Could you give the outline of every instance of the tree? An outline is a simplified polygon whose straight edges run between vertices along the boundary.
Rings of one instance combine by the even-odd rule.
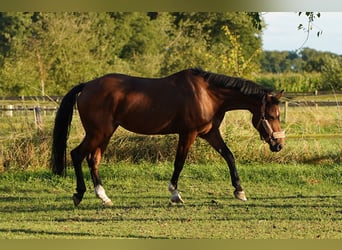
[[[241,53],[244,58],[249,58],[257,49],[261,48],[261,41],[260,30],[256,28],[253,22],[254,19],[247,13],[243,12],[231,13],[220,13],[196,12],[192,13],[186,12],[177,12],[172,14],[174,18],[175,31],[172,35],[173,41],[167,49],[166,58],[168,64],[161,70],[165,74],[185,67],[200,66],[206,69],[223,73],[229,73],[221,67],[222,63],[221,54],[227,54],[234,46],[231,41],[227,36],[226,32],[223,28],[224,26],[228,27],[233,37],[238,37],[238,41],[241,47]],[[253,57],[253,61],[257,62],[258,57]]]
[[[342,90],[342,57],[340,56],[332,56],[327,59],[325,64],[322,67],[322,81],[325,83],[324,88],[328,90]]]
[[[252,54],[245,58],[242,47],[239,41],[239,36],[234,36],[228,27],[229,26],[225,26],[221,29],[223,29],[229,41],[230,41],[231,47],[226,53],[222,53],[220,57],[222,61],[221,67],[223,71],[229,72],[230,75],[239,77],[252,78],[254,73],[255,75],[259,70],[259,64],[254,61],[254,58],[258,56],[261,51],[260,48],[255,50]]]
[[[66,12],[62,13],[40,13],[38,19],[34,24],[32,36],[28,38],[31,41],[27,45],[35,55],[31,55],[31,57],[36,57],[39,71],[42,93],[45,89],[43,85],[47,84],[48,93],[64,93],[72,85],[93,78],[107,70],[107,61],[109,56],[105,57],[104,50],[107,50],[109,54],[111,49],[108,42],[106,45],[98,39],[99,35],[103,34],[103,29],[109,30],[111,27],[106,15],[102,15],[98,13],[71,13]],[[99,55],[102,56],[99,60]]]
[[[108,61],[112,61],[114,49],[109,30],[114,30],[112,22],[114,21],[105,13],[72,13],[64,12],[62,13],[26,13],[32,21],[24,28],[28,31],[21,36],[14,34],[13,39],[18,43],[12,43],[9,49],[9,55],[4,60],[4,67],[0,73],[1,75],[0,81],[9,85],[18,87],[12,88],[11,92],[16,95],[59,94],[65,93],[70,86],[82,81],[88,80],[108,71]],[[108,34],[107,40],[104,44],[102,37],[104,33]],[[16,19],[21,16],[20,12],[13,15]]]
[[[2,12],[0,14],[0,84],[0,92],[3,96],[9,93],[25,94],[24,90],[26,81],[31,81],[33,80],[30,74],[32,68],[26,57],[21,54],[20,52],[23,47],[22,41],[29,32],[29,28],[32,22],[31,15],[26,13],[22,13]]]
[[[313,49],[308,48],[304,48],[299,53],[304,63],[303,70],[307,72],[322,72],[322,68],[327,62],[328,58],[334,57],[334,54],[329,52],[323,52],[317,51]]]
[[[27,12],[23,13],[0,13],[0,91],[0,95],[53,95],[64,94],[72,85],[89,80],[105,73],[116,72],[153,77],[164,76],[185,68],[200,66],[204,69],[222,73],[240,75],[241,69],[248,65],[258,65],[258,59],[255,52],[261,48],[261,32],[257,13],[211,13],[155,12],[151,13],[139,12],[86,13],[70,12],[47,13],[43,12]],[[231,66],[237,62],[239,71],[234,71]],[[238,53],[239,57],[232,57],[233,53]],[[223,27],[229,29],[229,33]]]
[[[265,51],[262,58],[261,63],[264,72],[279,73],[288,71],[290,69],[289,66],[290,63],[288,59],[289,53],[288,51],[281,51],[283,52],[275,51]]]
[[[20,40],[27,32],[28,28],[32,22],[30,14],[24,13],[0,12],[0,62],[4,62],[3,61],[5,57],[10,56],[11,48],[13,46],[20,41]]]
[[[111,13],[112,19],[117,23],[115,35],[116,40],[121,42],[121,47],[117,52],[117,56],[129,64],[129,71],[124,73],[130,73],[153,77],[160,76],[160,69],[165,62],[164,59],[166,49],[171,42],[173,29],[172,18],[169,13],[159,13],[152,15],[148,13],[134,12],[128,13]]]

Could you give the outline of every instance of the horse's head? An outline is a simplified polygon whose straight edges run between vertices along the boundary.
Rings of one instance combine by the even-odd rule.
[[[259,132],[261,139],[266,141],[269,145],[272,152],[279,152],[283,148],[285,140],[285,132],[281,130],[280,123],[280,110],[279,105],[281,96],[283,91],[282,91],[275,95],[268,94],[263,97],[261,103],[260,108],[256,110],[253,116],[253,120],[252,121],[254,126]]]

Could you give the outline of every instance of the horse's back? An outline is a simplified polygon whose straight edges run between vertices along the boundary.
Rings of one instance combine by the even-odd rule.
[[[181,120],[185,107],[190,100],[189,96],[188,83],[182,74],[187,72],[180,72],[165,78],[142,78],[119,74],[109,74],[88,82],[78,98],[78,107],[82,122],[85,127],[90,123],[96,124],[100,128],[100,121],[109,121],[106,123],[112,122],[125,128],[133,132],[145,134],[174,133],[179,131],[175,124],[175,120]]]

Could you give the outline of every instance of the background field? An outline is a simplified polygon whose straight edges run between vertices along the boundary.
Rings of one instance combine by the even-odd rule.
[[[114,207],[105,209],[95,197],[87,167],[84,166],[88,190],[80,207],[74,208],[71,197],[75,189],[75,178],[71,166],[66,179],[53,176],[48,168],[54,112],[49,110],[43,117],[43,127],[41,131],[36,128],[32,110],[21,111],[9,117],[3,111],[0,126],[1,140],[0,171],[0,238],[20,239],[27,238],[179,238],[287,239],[291,238],[332,239],[342,239],[342,195],[341,190],[342,126],[341,109],[339,105],[332,107],[289,107],[286,123],[281,124],[287,135],[286,146],[282,152],[276,154],[269,152],[268,146],[261,142],[250,122],[251,117],[248,112],[236,111],[227,114],[221,130],[227,143],[236,156],[239,172],[249,200],[244,203],[233,198],[228,169],[224,161],[203,140],[197,140],[190,153],[179,182],[179,188],[185,201],[185,205],[170,205],[167,185],[171,176],[177,138],[173,135],[148,137],[132,134],[120,128],[113,137],[102,163],[100,170],[107,193],[114,202]],[[69,149],[77,145],[84,135],[76,112],[69,140]],[[42,104],[34,101],[31,105]]]

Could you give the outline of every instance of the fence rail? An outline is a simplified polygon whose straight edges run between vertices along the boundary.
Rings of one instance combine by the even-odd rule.
[[[294,102],[282,102],[283,105],[287,105],[290,107],[302,107],[306,106],[313,107],[326,107],[338,106],[342,105],[342,103],[340,103],[336,101],[300,101],[296,101]]]
[[[63,96],[22,96],[18,97],[0,97],[0,111],[33,111],[37,107],[39,107],[41,111],[54,111],[58,109],[59,103],[62,100]],[[283,95],[289,100],[282,102],[282,106],[283,105],[290,107],[298,107],[303,106],[318,107],[337,106],[341,106],[342,102],[336,101],[294,101],[290,99],[300,96],[317,96],[317,93],[309,92],[300,93],[294,92],[290,92]],[[319,95],[323,96],[332,94],[332,92],[319,92]],[[44,105],[38,104],[25,104],[26,102],[29,103],[29,101],[34,101],[35,103],[44,102]],[[9,104],[16,100],[21,104]],[[341,94],[342,96],[342,91],[338,91],[333,94]]]
[[[299,101],[291,102],[285,101],[287,102],[282,102],[281,105],[286,105],[289,107],[325,107],[342,106],[342,101],[341,103],[336,101]],[[32,111],[38,107],[39,107],[41,111],[55,111],[58,109],[58,105],[54,106],[42,106],[38,105],[34,106],[11,105],[0,105],[0,111]]]
[[[62,96],[7,96],[3,97],[0,97],[0,101],[49,101],[58,103],[64,97]]]
[[[35,108],[39,108],[42,111],[55,111],[59,108],[56,106],[34,106],[28,107],[30,106],[14,105],[0,105],[0,111],[31,111],[37,109]]]
[[[342,91],[314,91],[310,92],[285,92],[284,95],[285,97],[290,98],[305,96],[316,96],[333,95],[342,95]]]
[[[0,112],[2,112],[2,116],[13,116],[15,112],[33,111],[34,117],[35,117],[36,125],[39,129],[42,127],[42,120],[41,115],[47,112],[53,112],[57,111],[60,100],[62,100],[63,96],[52,96],[48,97],[44,96],[23,96],[19,97],[0,97]],[[296,101],[291,99],[297,96],[317,96],[318,94],[317,92],[303,93],[290,93],[292,92],[284,94],[288,100],[281,103],[281,105],[284,109],[284,122],[288,121],[287,120],[288,107],[331,107],[335,106],[340,107],[342,104],[342,102],[336,101]],[[319,96],[320,95],[342,94],[342,91],[334,93],[330,92],[319,92]],[[16,101],[21,104],[8,104]],[[43,105],[39,104],[40,102],[45,104]]]
[[[0,97],[0,101],[7,101],[5,100],[12,101],[50,101],[54,102],[59,103],[63,97],[64,96],[2,96],[4,97]],[[322,91],[302,92],[285,92],[284,95],[285,97],[290,98],[305,96],[314,96],[335,95],[342,95],[342,90],[337,90],[339,91]]]

